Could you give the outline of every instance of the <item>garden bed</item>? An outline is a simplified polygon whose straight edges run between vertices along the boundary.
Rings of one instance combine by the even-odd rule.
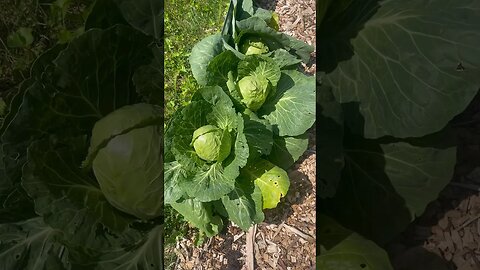
[[[175,253],[177,257],[176,263],[167,266],[171,269],[251,269],[247,266],[254,263],[256,269],[315,269],[315,243],[316,227],[315,223],[316,213],[316,160],[315,127],[309,129],[309,148],[288,172],[291,184],[287,195],[275,209],[265,210],[265,221],[253,227],[247,232],[243,231],[231,222],[224,232],[207,240],[200,246],[196,247],[193,239],[188,237],[181,240],[174,247],[167,249],[166,253]],[[315,0],[299,1],[283,0],[281,1],[259,1],[259,6],[276,12],[279,16],[280,31],[295,37],[315,47]],[[303,66],[303,71],[308,74],[315,74],[315,52],[309,63]]]

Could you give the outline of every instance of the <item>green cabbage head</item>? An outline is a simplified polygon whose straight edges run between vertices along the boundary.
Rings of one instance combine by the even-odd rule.
[[[247,55],[251,55],[268,53],[269,49],[267,45],[263,43],[260,39],[256,38],[247,38],[242,44],[240,49],[243,54]]]
[[[270,91],[269,82],[264,76],[256,75],[248,75],[239,80],[237,85],[240,93],[242,97],[242,101],[246,106],[249,109],[253,111],[257,111],[264,103],[268,96]]]
[[[89,155],[93,158],[92,167],[97,180],[104,195],[111,205],[124,212],[145,220],[161,216],[163,209],[163,149],[162,130],[163,126],[162,113],[160,109],[150,104],[137,104],[123,107],[106,116],[96,123],[93,129]]]
[[[223,130],[213,125],[206,125],[201,127],[194,131],[192,141],[193,146],[197,154],[201,159],[212,162],[216,161],[220,162],[227,158],[230,154],[231,148],[231,135],[227,130]]]

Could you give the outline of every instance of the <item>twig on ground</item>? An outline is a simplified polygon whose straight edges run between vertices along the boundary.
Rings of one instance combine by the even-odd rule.
[[[254,270],[255,265],[254,264],[254,244],[257,226],[258,225],[253,225],[249,230],[246,236],[246,262],[247,270]]]
[[[242,237],[245,233],[246,232],[241,232],[240,234],[236,235],[234,235],[233,240],[233,244],[235,242]]]
[[[282,222],[277,228],[275,232],[272,237],[272,240],[276,237],[281,230],[284,225],[284,222]]]
[[[468,184],[456,182],[450,182],[450,185],[453,186],[459,187],[472,190],[475,191],[480,192],[480,186],[472,184]]]
[[[310,235],[303,232],[296,228],[286,224],[283,225],[283,226],[295,234],[299,236],[305,240],[313,242],[315,242],[315,238]]]
[[[465,222],[456,229],[458,231],[462,229],[470,224],[475,221],[479,219],[480,217],[480,215],[478,215]]]

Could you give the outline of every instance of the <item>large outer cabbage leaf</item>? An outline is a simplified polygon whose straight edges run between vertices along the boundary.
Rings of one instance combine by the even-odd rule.
[[[46,224],[40,216],[15,223],[0,224],[0,265],[1,269],[46,269],[59,270],[70,269],[69,255],[65,247],[62,243],[63,232],[53,228]]]
[[[264,219],[262,195],[261,189],[249,178],[243,177],[241,175],[237,180],[233,191],[226,195],[221,200],[224,206],[228,216],[234,223],[245,231],[249,229],[253,223],[261,223]]]
[[[187,174],[187,171],[181,163],[177,161],[173,161],[164,164],[164,204],[170,204],[179,200],[185,194],[183,190],[178,185],[184,181]]]
[[[163,269],[164,235],[164,225],[157,225],[153,226],[149,225],[147,229],[140,234],[135,230],[130,230],[119,238],[134,240],[133,242],[125,246],[126,242],[121,242],[117,243],[112,250],[108,250],[95,254],[79,252],[82,249],[75,249],[73,254],[70,256],[73,261],[73,265],[72,270],[77,270],[90,269],[94,270],[117,269],[134,270],[157,269]]]
[[[151,60],[150,64],[139,67],[135,72],[132,79],[135,85],[137,93],[143,96],[143,100],[148,103],[158,105],[163,108],[164,102],[164,77],[163,79],[164,71],[164,51],[162,47],[154,45],[153,44],[151,50],[153,55],[153,59]]]
[[[319,183],[319,194],[320,198],[325,198],[334,196],[341,178],[343,168],[345,164],[343,148],[344,132],[344,122],[342,105],[336,101],[331,89],[322,85],[317,85],[317,152],[320,153],[317,157],[317,167]]]
[[[273,146],[270,155],[268,156],[268,160],[285,170],[294,164],[303,154],[307,150],[308,144],[308,137],[307,133],[302,135],[293,137],[286,137],[274,136],[273,141]]]
[[[323,215],[318,216],[319,238],[320,254],[317,258],[317,269],[327,270],[352,269],[387,270],[393,270],[387,252],[371,241],[366,239],[360,235],[342,227],[332,219]]]
[[[279,49],[274,51],[273,55],[273,59],[276,65],[280,67],[282,69],[287,69],[289,68],[296,67],[300,62],[301,64],[301,60],[292,55],[287,51],[283,49]]]
[[[263,199],[263,209],[275,208],[280,201],[281,198],[285,196],[290,186],[290,181],[287,172],[269,161],[261,159],[257,159],[249,162],[246,167],[241,170],[242,178],[249,179],[244,181],[249,181],[254,183],[261,191]]]
[[[186,199],[171,203],[171,206],[177,211],[184,216],[186,220],[196,227],[208,236],[213,236],[219,233],[223,227],[223,223],[222,219],[218,216],[212,213],[212,205],[209,203],[201,202],[197,200],[192,198],[193,199]]]
[[[164,20],[163,22],[164,14],[164,1],[152,0],[114,0],[117,5],[122,13],[123,16],[129,24],[146,34],[150,35],[157,39],[163,38],[164,30]]]
[[[335,10],[332,6],[338,6],[335,12],[329,10],[319,29],[317,38],[321,41],[319,51],[321,61],[320,70],[328,72],[325,82],[332,86],[336,97],[341,103],[358,102],[360,112],[364,119],[364,123],[349,120],[348,125],[358,133],[368,138],[391,136],[402,138],[419,137],[438,131],[445,127],[450,120],[466,108],[480,88],[480,45],[480,2],[475,0],[459,1],[440,0],[436,1],[384,1],[371,0],[367,1],[343,1],[339,3],[332,3],[330,9]],[[347,114],[346,118],[354,119],[354,115]]]
[[[95,122],[114,110],[128,104],[134,103],[138,97],[132,84],[131,77],[134,70],[140,66],[148,63],[147,59],[151,56],[151,51],[143,49],[148,45],[148,38],[136,31],[128,27],[119,25],[105,30],[95,29],[90,30],[73,41],[54,59],[52,64],[46,69],[45,74],[28,86],[23,95],[23,100],[14,117],[4,128],[2,139],[5,157],[4,161],[7,175],[13,179],[19,179],[22,166],[26,157],[26,147],[33,141],[47,134],[65,138],[71,136],[89,134]],[[120,52],[126,52],[121,58],[115,55]]]
[[[87,173],[81,170],[79,166],[87,148],[87,143],[84,137],[59,142],[44,140],[37,141],[28,149],[28,161],[24,167],[22,184],[30,197],[34,199],[36,212],[43,217],[47,223],[54,228],[62,230],[66,241],[72,245],[79,246],[85,246],[91,249],[100,249],[103,244],[100,236],[104,234],[104,226],[114,233],[123,233],[134,220],[134,218],[119,211],[109,203],[98,185],[97,181]]]
[[[291,70],[283,70],[277,86],[276,94],[267,100],[258,113],[261,116],[268,120],[270,124],[274,127],[275,133],[281,136],[297,136],[303,134],[312,126],[315,121],[315,78],[311,76],[307,76],[297,71]]]
[[[199,85],[204,86],[208,84],[207,75],[207,67],[209,63],[216,55],[220,54],[223,50],[223,40],[221,34],[217,34],[206,37],[202,40],[193,47],[190,57],[189,56],[189,61],[193,75],[197,81]]]
[[[247,141],[249,149],[249,159],[253,159],[262,155],[266,156],[270,154],[272,150],[273,144],[273,135],[272,126],[265,120],[260,118],[254,113],[250,111],[246,111],[243,115],[245,126],[244,131]]]
[[[208,85],[216,85],[220,86],[225,89],[226,83],[229,79],[229,73],[232,73],[232,76],[236,78],[237,76],[237,65],[240,60],[232,51],[226,50],[228,51],[224,51],[213,58],[211,60],[208,64],[207,68],[206,83]]]
[[[152,36],[157,40],[163,38],[164,30],[164,23],[163,19],[164,9],[164,1],[150,0],[101,0],[95,2],[95,4],[90,12],[85,24],[85,29],[98,28],[108,28],[117,24],[129,25],[146,34]]]
[[[451,141],[451,134],[444,132],[416,140],[368,140],[345,131],[344,142],[344,149],[345,167],[342,172],[340,181],[334,197],[321,200],[319,210],[329,215],[345,226],[356,231],[378,243],[385,243],[401,232],[412,222],[414,218],[421,215],[429,203],[434,200],[450,181],[453,174],[456,161],[456,148]],[[319,177],[328,177],[320,171]],[[342,207],[349,204],[348,208]]]

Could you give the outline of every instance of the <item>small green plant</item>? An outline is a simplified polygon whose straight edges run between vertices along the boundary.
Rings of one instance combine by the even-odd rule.
[[[7,39],[7,46],[11,48],[26,48],[32,44],[34,40],[32,33],[32,29],[30,28],[20,27],[17,31],[9,35]]]

